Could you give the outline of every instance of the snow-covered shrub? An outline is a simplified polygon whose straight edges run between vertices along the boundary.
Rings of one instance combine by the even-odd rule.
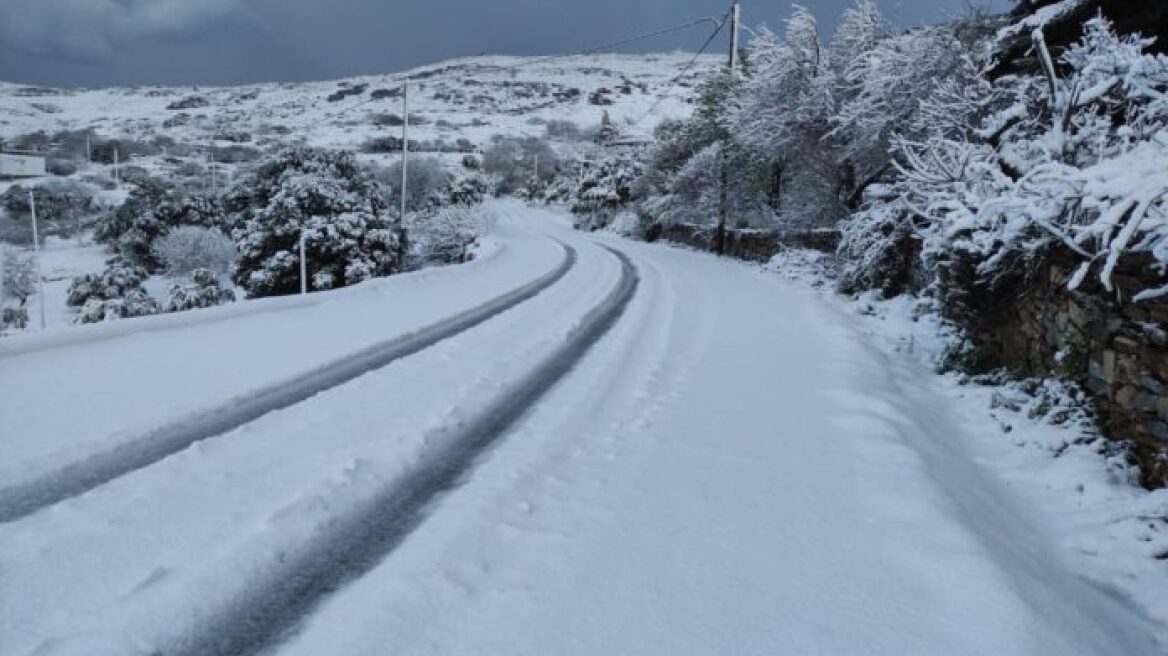
[[[471,249],[477,241],[489,232],[497,219],[492,213],[481,206],[449,206],[423,217],[414,217],[410,224],[410,235],[419,258],[425,263],[446,264],[461,263],[469,260],[471,256]]]
[[[577,222],[581,228],[595,229],[607,226],[618,212],[629,207],[634,199],[634,187],[637,180],[644,174],[644,165],[641,152],[635,149],[615,148],[606,152],[604,157],[591,162],[585,162],[582,174],[575,183],[575,190],[571,200],[570,211],[578,217]]]
[[[446,194],[445,203],[449,205],[472,206],[481,204],[489,192],[489,183],[483,176],[476,174],[456,179],[449,187]]]
[[[402,268],[406,234],[388,220],[385,194],[370,172],[363,168],[351,152],[294,147],[262,162],[241,179],[224,200],[231,213],[232,237],[241,255],[234,280],[254,297],[296,293],[300,287],[298,245],[302,234],[306,241],[310,289],[329,289],[347,286],[375,277],[393,274]]]
[[[482,158],[482,169],[496,181],[496,193],[503,195],[514,194],[531,185],[537,176],[536,170],[538,164],[538,179],[542,185],[550,182],[554,177],[558,159],[557,154],[546,141],[536,137],[519,138],[496,135],[492,140],[492,144],[484,150]]]
[[[896,203],[885,201],[870,209],[854,214],[840,224],[840,241],[837,253],[841,263],[838,275],[838,289],[844,293],[851,294],[873,289],[879,290],[887,299],[908,291],[919,252],[919,240],[904,212]],[[877,198],[883,188],[875,187],[869,193],[870,197]]]
[[[159,312],[159,304],[142,289],[137,289],[129,291],[125,296],[111,299],[101,299],[93,298],[87,301],[78,311],[73,320],[77,323],[84,324],[152,315]]]
[[[86,185],[66,180],[57,180],[32,188],[35,199],[39,232],[42,240],[47,236],[72,237],[87,227],[98,210],[91,189]],[[5,235],[5,240],[11,243],[31,243],[31,207],[29,197],[30,188],[15,184],[0,195],[0,204],[6,216],[5,228],[11,227],[15,229],[11,235]]]
[[[197,270],[209,270],[218,275],[230,274],[239,256],[231,239],[219,229],[196,226],[181,226],[158,238],[153,245],[154,253],[168,274],[174,276],[186,276]]]
[[[81,307],[91,300],[108,300],[120,298],[140,289],[142,284],[150,276],[143,267],[138,266],[121,256],[116,256],[107,260],[104,271],[99,274],[87,274],[73,279],[67,292],[66,303],[69,307]]]
[[[67,306],[79,308],[74,318],[75,323],[94,323],[109,320],[149,315],[159,312],[158,304],[140,285],[149,276],[145,269],[120,256],[116,256],[107,261],[105,270],[100,274],[89,274],[74,279],[69,288],[66,300]]]
[[[13,307],[9,306],[0,309],[0,329],[5,329],[23,330],[27,327],[28,321],[28,312],[26,307]]]
[[[1143,53],[1150,42],[1137,36],[1117,36],[1103,17],[1086,22],[1084,37],[1060,55],[1061,74],[1043,45],[1041,31],[1034,33],[1036,48],[1045,64],[1046,76],[1006,77],[971,100],[950,92],[935,114],[947,113],[972,117],[975,128],[964,134],[935,131],[920,138],[895,140],[899,178],[871,211],[904,216],[923,239],[926,265],[947,272],[964,271],[956,283],[993,288],[1001,282],[1026,277],[1052,247],[1078,254],[1083,263],[1068,284],[1075,289],[1093,272],[1102,288],[1112,290],[1111,274],[1122,257],[1144,254],[1168,274],[1168,130],[1168,57]],[[1138,292],[1136,301],[1168,293],[1168,284]]]
[[[0,328],[12,328],[23,329],[27,322],[27,300],[36,292],[37,280],[35,262],[32,254],[17,252],[6,248],[3,252],[2,261],[2,286],[0,286],[0,305],[3,309],[4,316],[0,321]]]
[[[446,170],[441,161],[434,157],[410,157],[407,166],[407,212],[417,212],[434,208],[442,204],[443,198],[452,182],[453,176]],[[377,179],[386,193],[386,201],[391,212],[400,212],[400,204],[402,181],[402,165],[399,161],[378,172]]]
[[[205,268],[199,268],[190,272],[190,284],[176,283],[170,286],[167,300],[163,307],[163,311],[168,313],[215,306],[236,301],[233,290],[223,285],[215,272]]]

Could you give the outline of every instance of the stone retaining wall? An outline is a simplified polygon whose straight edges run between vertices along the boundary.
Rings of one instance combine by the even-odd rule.
[[[1119,267],[1113,277],[1116,292],[1107,292],[1096,282],[1086,282],[1078,292],[1067,291],[1066,282],[1079,264],[1072,257],[1056,256],[1020,294],[1004,299],[993,312],[979,314],[967,328],[984,364],[1005,367],[1025,375],[1057,374],[1080,383],[1092,395],[1100,412],[1103,432],[1113,439],[1132,441],[1142,469],[1145,486],[1168,487],[1168,297],[1136,304],[1128,300],[1139,290],[1163,283],[1163,276],[1154,270],[1150,259],[1132,260]]]
[[[729,229],[725,231],[724,255],[749,261],[766,262],[783,247],[804,248],[834,253],[838,242],[838,232],[832,229],[783,230]],[[714,252],[717,231],[714,227],[688,224],[670,224],[654,223],[645,230],[643,237],[646,241],[665,241],[689,246],[696,249]]]

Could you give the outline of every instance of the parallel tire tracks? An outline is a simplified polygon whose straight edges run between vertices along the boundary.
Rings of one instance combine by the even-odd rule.
[[[621,262],[621,278],[607,297],[585,315],[558,348],[516,382],[502,390],[480,413],[438,433],[429,451],[407,472],[376,488],[301,544],[289,546],[278,559],[260,570],[199,623],[187,627],[161,652],[173,656],[198,656],[254,654],[275,648],[326,596],[372,569],[416,528],[445,493],[459,486],[474,469],[475,461],[494,444],[579,362],[622,316],[640,283],[634,264],[622,253],[608,248]]]
[[[0,523],[13,521],[61,501],[84,493],[117,478],[153,464],[200,441],[224,434],[271,412],[286,408],[468,330],[532,298],[564,277],[577,261],[576,250],[560,242],[565,257],[555,269],[522,286],[471,309],[403,336],[379,343],[290,379],[261,388],[242,398],[178,419],[78,461],[67,464],[31,480],[0,488]]]

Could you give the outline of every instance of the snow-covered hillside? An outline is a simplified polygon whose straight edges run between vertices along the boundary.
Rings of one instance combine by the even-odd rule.
[[[661,118],[687,116],[695,82],[721,57],[705,56],[690,68],[692,53],[643,55],[584,55],[561,58],[477,57],[442,62],[399,73],[311,83],[272,83],[233,87],[149,87],[84,90],[43,89],[0,83],[0,137],[8,138],[32,132],[94,128],[105,135],[144,138],[159,136],[206,145],[215,141],[238,140],[247,132],[248,142],[302,139],[319,146],[357,147],[372,136],[401,134],[382,114],[401,115],[401,81],[410,81],[410,114],[422,120],[412,127],[411,140],[456,142],[460,137],[480,146],[493,135],[540,135],[549,120],[569,120],[586,127],[598,125],[605,110],[631,134],[647,135]]]

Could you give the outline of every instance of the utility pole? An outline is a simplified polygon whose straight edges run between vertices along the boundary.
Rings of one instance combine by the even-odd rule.
[[[86,153],[87,165],[92,162],[91,145],[91,136],[88,132],[86,135]]]
[[[537,183],[539,179],[539,152],[534,153],[534,177]]]
[[[307,269],[306,248],[306,235],[302,228],[299,238],[300,277],[300,294],[305,296],[308,292]]]
[[[113,147],[113,170],[115,185],[120,185],[119,170],[119,155],[118,150],[116,144]]]
[[[403,95],[402,156],[401,167],[402,173],[400,197],[400,213],[398,221],[399,226],[403,225],[406,214],[407,202],[407,182],[408,148],[409,111],[408,90],[408,82],[404,82],[402,87]]]
[[[215,160],[213,146],[208,149],[209,167],[211,183],[211,190],[213,194],[217,192],[217,186],[216,173]]]
[[[725,145],[723,144],[719,154],[719,187],[718,220],[715,237],[714,250],[719,255],[724,254],[725,250],[727,216],[728,208],[728,172],[726,166],[726,160]],[[731,77],[735,75],[738,65],[739,45],[740,5],[739,0],[734,0],[729,17],[731,22],[729,59],[728,64]]]
[[[734,0],[731,10],[730,18],[731,22],[730,41],[729,68],[733,72],[738,68],[739,48],[740,8],[739,0]]]
[[[38,284],[38,293],[40,298],[39,309],[40,327],[42,331],[46,329],[46,302],[43,272],[39,248],[39,236],[34,191],[30,188],[29,197],[33,232],[34,252],[36,263],[36,272]]]

